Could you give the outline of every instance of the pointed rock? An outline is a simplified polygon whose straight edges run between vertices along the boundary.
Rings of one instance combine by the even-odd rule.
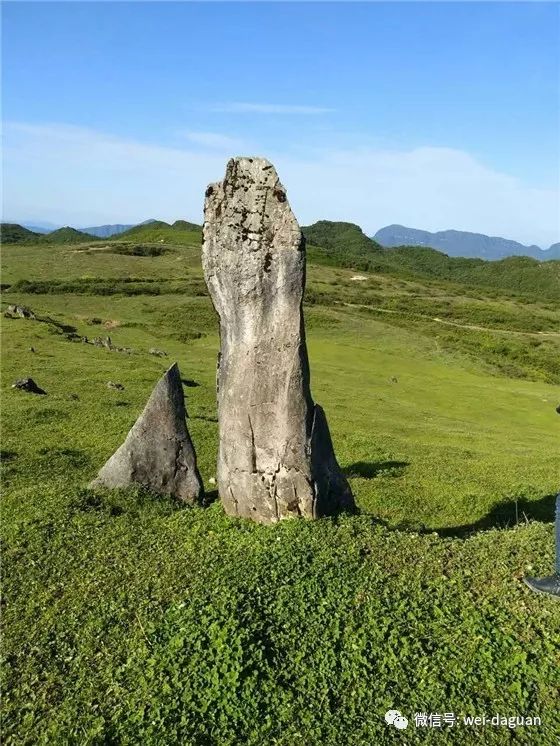
[[[261,158],[234,158],[228,162],[224,181],[209,186],[206,192],[203,250],[203,265],[206,282],[220,321],[221,347],[218,366],[218,402],[220,441],[217,476],[219,493],[226,512],[267,524],[296,515],[314,518],[354,505],[350,488],[336,460],[324,411],[312,401],[302,309],[305,274],[305,242],[273,165]]]
[[[168,494],[188,503],[196,503],[202,496],[202,483],[197,467],[195,451],[186,424],[186,411],[179,369],[175,362],[157,383],[143,411],[129,432],[124,442],[103,466],[89,486],[122,487],[137,484],[157,493]]]

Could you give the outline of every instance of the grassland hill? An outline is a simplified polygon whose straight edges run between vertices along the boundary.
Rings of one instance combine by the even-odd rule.
[[[40,242],[46,244],[65,244],[82,243],[85,241],[94,241],[98,240],[98,237],[84,232],[68,226],[65,226],[41,237]]]
[[[334,265],[386,273],[410,279],[419,278],[457,283],[471,288],[482,287],[522,294],[539,294],[544,298],[560,298],[560,261],[542,263],[527,257],[511,257],[493,262],[483,260],[452,257],[434,249],[417,246],[404,246],[388,249],[366,236],[358,226],[350,223],[321,221],[302,229],[313,255],[322,254],[324,260]]]
[[[146,224],[135,226],[117,236],[115,240],[128,240],[133,239],[138,241],[172,243],[179,243],[191,240],[193,233],[202,235],[202,226],[183,220],[178,220],[171,224],[161,221],[156,220]]]
[[[265,528],[226,518],[219,502],[191,510],[133,489],[96,493],[84,487],[122,441],[169,362],[177,360],[185,380],[189,427],[210,501],[213,497],[218,441],[215,389],[219,326],[202,277],[199,227],[160,225],[143,236],[78,244],[27,242],[2,246],[3,311],[12,303],[32,308],[38,320],[0,317],[2,354],[2,484],[4,701],[2,734],[7,744],[133,744],[367,746],[392,742],[383,714],[394,705],[406,712],[504,713],[542,716],[541,728],[484,729],[484,746],[501,746],[513,737],[532,746],[551,746],[559,733],[557,643],[560,632],[560,610],[522,585],[523,574],[545,576],[553,566],[553,510],[558,481],[558,385],[560,381],[560,293],[550,284],[547,298],[536,279],[559,262],[456,260],[424,248],[407,250],[373,248],[352,228],[359,250],[347,253],[336,229],[323,225],[322,247],[309,242],[305,312],[313,395],[325,407],[339,463],[351,484],[360,514],[308,523],[296,520]],[[445,746],[470,746],[483,736],[459,725],[436,733]],[[14,379],[31,376],[48,395],[38,396],[10,388]],[[72,341],[72,337],[110,335],[114,346],[131,354]],[[533,277],[521,293],[512,277]],[[468,285],[453,268],[466,261]],[[148,353],[154,347],[167,352],[167,359]],[[107,381],[121,382],[123,390],[108,389]]]
[[[3,243],[10,243],[8,244],[20,243],[32,240],[36,240],[40,238],[40,234],[36,233],[18,224],[10,223],[0,223],[0,238]]]

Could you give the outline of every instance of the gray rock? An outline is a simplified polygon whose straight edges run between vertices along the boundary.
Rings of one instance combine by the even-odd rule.
[[[35,394],[46,395],[47,392],[40,388],[32,378],[26,378],[22,379],[18,379],[12,384],[12,388],[14,388]]]
[[[30,309],[24,306],[17,305],[13,304],[8,306],[7,313],[16,315],[22,318],[36,319],[35,313]]]
[[[302,308],[305,279],[305,242],[273,165],[261,158],[236,158],[229,161],[224,181],[209,186],[206,193],[202,260],[206,282],[220,321],[221,352],[218,361],[218,402],[220,441],[217,476],[219,494],[227,513],[268,524],[294,515],[315,518],[354,505],[348,482],[337,465],[324,411],[312,401]]]
[[[138,484],[154,492],[173,496],[185,502],[192,503],[199,501],[202,496],[202,483],[197,467],[195,451],[186,424],[186,414],[183,391],[178,366],[174,363],[157,383],[143,411],[129,432],[124,442],[105,464],[91,483],[91,487],[102,486],[113,488]]]
[[[166,352],[155,348],[151,348],[150,350],[149,348],[149,354],[160,357],[164,357],[168,356]]]
[[[95,337],[92,341],[93,346],[104,347],[110,350],[114,349],[111,338],[108,336],[104,338],[99,337]]]

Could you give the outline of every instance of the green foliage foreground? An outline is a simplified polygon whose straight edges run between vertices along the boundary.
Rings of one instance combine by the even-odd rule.
[[[218,503],[207,509],[178,509],[140,493],[122,492],[103,497],[53,486],[46,490],[21,492],[18,499],[42,505],[34,519],[16,523],[4,556],[8,602],[4,622],[8,630],[4,734],[10,744],[283,744],[352,744],[356,746],[395,742],[382,717],[393,706],[410,717],[418,711],[542,716],[544,726],[517,728],[515,743],[552,744],[560,724],[557,706],[559,617],[553,601],[531,595],[518,583],[521,556],[536,557],[535,572],[546,572],[552,564],[551,526],[535,524],[508,531],[490,531],[461,540],[387,530],[365,515],[309,523],[295,521],[267,528],[225,518]],[[481,743],[481,730],[461,725],[432,734],[445,743]],[[484,744],[509,743],[509,729],[485,728]],[[426,743],[426,732],[409,728],[406,743]]]

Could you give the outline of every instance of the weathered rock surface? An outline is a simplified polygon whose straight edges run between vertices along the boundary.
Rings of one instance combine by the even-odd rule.
[[[204,234],[202,258],[206,282],[220,321],[221,349],[218,366],[218,398],[220,443],[217,474],[219,494],[227,513],[267,523],[294,516],[318,517],[354,504],[350,488],[337,463],[324,413],[311,399],[302,307],[305,278],[305,242],[274,168],[267,160],[256,158],[236,158],[229,161],[223,182],[210,185],[206,191]]]
[[[42,395],[46,395],[47,392],[38,386],[36,382],[31,378],[25,378],[23,379],[18,379],[12,384],[12,388],[14,388],[25,391],[31,393]]]
[[[157,493],[170,495],[189,503],[197,502],[202,497],[202,484],[197,467],[195,451],[186,424],[186,413],[183,391],[178,366],[174,363],[156,385],[143,411],[128,434],[124,442],[105,464],[90,486],[123,487],[133,484],[138,484]]]
[[[35,313],[30,309],[24,306],[17,305],[13,304],[8,306],[6,313],[11,315],[14,314],[22,318],[36,319]]]

